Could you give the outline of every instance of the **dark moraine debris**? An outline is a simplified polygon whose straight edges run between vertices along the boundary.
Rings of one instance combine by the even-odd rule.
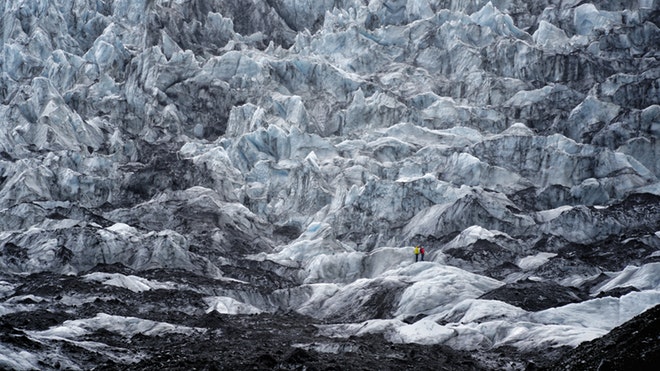
[[[481,296],[480,299],[499,300],[519,307],[529,311],[538,311],[571,303],[580,302],[586,299],[580,290],[562,286],[553,282],[539,282],[530,280],[526,280],[513,283],[509,283],[489,292]]]

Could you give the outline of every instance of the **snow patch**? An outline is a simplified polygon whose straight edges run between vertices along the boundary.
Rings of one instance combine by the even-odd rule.
[[[160,336],[173,333],[190,335],[194,333],[204,333],[206,329],[175,325],[164,322],[159,322],[133,317],[129,317],[110,315],[103,313],[99,313],[95,317],[83,319],[66,321],[59,325],[43,331],[26,331],[29,335],[38,339],[76,339],[95,331],[102,329],[119,334],[128,338],[140,334],[148,336]]]
[[[504,284],[503,283],[490,278],[465,271],[455,267],[441,265],[436,263],[424,262],[413,264],[404,268],[385,272],[383,276],[392,276],[414,282],[402,294],[396,314],[397,318],[403,318],[421,313],[432,314],[446,313],[456,304],[466,299],[475,298]]]
[[[647,264],[640,267],[634,266],[628,266],[622,271],[614,274],[611,279],[592,289],[592,293],[596,294],[600,292],[605,292],[616,288],[632,286],[640,290],[660,290],[660,263],[656,262]]]
[[[549,210],[545,210],[537,212],[536,217],[538,221],[543,223],[548,222],[559,217],[561,214],[574,208],[573,206],[565,205],[566,206],[561,206],[557,208]]]
[[[551,258],[557,256],[557,253],[552,253],[542,252],[537,254],[519,259],[517,263],[518,267],[524,270],[532,270],[539,267],[547,262]]]
[[[205,312],[208,313],[215,311],[221,314],[237,315],[244,314],[257,314],[262,313],[262,310],[251,305],[239,301],[229,297],[219,296],[215,297],[208,297],[203,299],[209,307]]]
[[[153,281],[140,277],[132,275],[127,276],[119,273],[113,273],[95,272],[83,276],[83,280],[100,282],[103,284],[127,289],[134,292],[139,292],[148,291],[154,289],[159,289],[172,290],[177,288],[175,284],[168,282],[164,283]]]
[[[38,370],[43,368],[39,363],[38,357],[32,353],[23,350],[19,351],[0,343],[0,368],[8,370]]]
[[[423,319],[410,325],[399,327],[394,334],[389,334],[388,340],[395,342],[425,344],[436,344],[444,342],[449,338],[455,335],[455,331],[444,326],[439,325],[434,321],[426,319]]]
[[[632,292],[619,298],[610,297],[598,298],[578,303],[574,303],[529,314],[527,318],[538,323],[581,327],[587,329],[595,329],[608,331],[631,319],[635,316],[660,303],[660,290],[649,290],[642,292]]]

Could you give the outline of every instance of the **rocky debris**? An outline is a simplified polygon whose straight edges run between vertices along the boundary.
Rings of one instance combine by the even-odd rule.
[[[544,369],[551,370],[588,370],[592,369],[609,370],[631,369],[644,370],[652,370],[660,359],[660,345],[657,340],[660,332],[660,306],[655,306],[618,327],[603,337],[581,344],[577,348],[569,350],[558,359],[559,361]]]
[[[571,303],[579,302],[587,299],[583,292],[575,288],[565,287],[552,282],[541,282],[526,280],[507,284],[484,294],[478,299],[497,300],[502,301],[516,306],[529,311],[537,311],[560,306]]]
[[[57,369],[61,367],[140,370],[193,368],[202,369],[234,369],[238,368],[271,369],[356,369],[360,368],[399,369],[437,369],[480,370],[485,368],[470,355],[441,345],[423,346],[412,344],[393,344],[376,335],[347,339],[318,336],[316,319],[291,312],[264,313],[253,315],[224,314],[206,310],[203,292],[217,292],[222,283],[182,272],[157,270],[143,272],[148,280],[186,285],[189,289],[160,289],[135,292],[108,284],[100,284],[81,277],[69,277],[64,283],[60,277],[48,274],[30,275],[27,280],[16,277],[2,277],[12,282],[22,283],[11,297],[26,299],[11,301],[27,310],[4,314],[0,319],[2,347],[28,351],[36,358],[40,369]],[[129,268],[115,264],[97,267],[88,273],[135,273]],[[196,330],[192,332],[181,330],[163,334],[171,325]],[[87,329],[80,335],[67,335],[66,328]],[[51,337],[49,329],[59,328],[60,337]],[[127,318],[127,328],[120,325]],[[145,321],[155,321],[151,324],[140,325]],[[85,344],[98,344],[92,348]]]

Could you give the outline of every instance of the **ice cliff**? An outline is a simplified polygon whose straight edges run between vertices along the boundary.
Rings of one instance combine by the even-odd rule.
[[[141,276],[171,270],[218,282],[219,288],[193,289],[205,298],[182,312],[240,314],[294,312],[325,321],[319,333],[333,338],[376,333],[395,343],[445,344],[460,350],[488,350],[509,345],[525,351],[576,345],[597,338],[660,302],[660,7],[656,1],[459,0],[7,0],[1,6],[0,101],[0,316],[79,305],[79,298],[63,304],[43,292],[26,302],[22,278],[48,274],[79,279],[86,285],[111,286],[134,292],[192,290],[193,284],[152,281]],[[76,344],[90,328],[103,328],[120,336],[205,332],[197,327],[140,321],[140,331],[127,329],[131,320],[106,308],[95,313],[79,313],[28,336],[46,344],[56,337]],[[48,349],[29,351],[0,339],[0,366],[23,369],[48,361]],[[413,245],[426,246],[426,262],[414,264]],[[111,361],[124,365],[143,358],[129,360],[108,349]],[[103,273],[97,267],[118,265],[131,271]],[[86,367],[62,355],[59,365]]]

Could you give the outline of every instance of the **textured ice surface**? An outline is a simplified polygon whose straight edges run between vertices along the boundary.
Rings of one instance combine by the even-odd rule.
[[[195,332],[193,327],[127,316],[93,290],[115,290],[131,297],[172,293],[167,302],[188,315],[247,315],[295,311],[330,323],[321,331],[338,337],[376,333],[394,342],[449,345],[461,349],[490,349],[505,345],[535,350],[589,341],[660,302],[658,295],[660,106],[659,84],[657,2],[460,1],[421,0],[373,1],[254,0],[250,1],[64,1],[55,2],[14,1],[4,4],[0,86],[0,272],[0,315],[7,318],[36,310],[75,314],[76,318],[58,317],[29,336],[63,339],[124,365],[142,357],[82,338],[103,330],[127,336]],[[508,285],[520,282],[541,288],[523,299],[536,303],[558,294],[546,288],[559,287],[573,294],[572,303],[536,312],[524,311]],[[32,369],[46,358],[21,347],[0,343],[0,366]],[[60,277],[44,289],[26,289],[48,273]],[[86,369],[63,355],[48,365]],[[95,303],[117,312],[100,314],[81,312]],[[426,247],[425,261],[414,263],[414,245]],[[495,289],[504,290],[500,301],[479,299]],[[187,276],[189,281],[171,283],[167,272]],[[47,292],[65,287],[75,290],[52,298]]]
[[[96,272],[83,276],[83,279],[87,280],[100,282],[104,284],[127,289],[134,292],[140,292],[155,289],[173,289],[176,287],[171,283],[163,283],[151,281],[140,277],[131,275],[127,276],[122,274],[115,273],[115,274]]]
[[[261,310],[251,305],[246,304],[229,297],[210,297],[205,299],[209,307],[206,312],[216,311],[222,314],[229,314],[233,315],[242,314],[256,314],[261,313]]]

